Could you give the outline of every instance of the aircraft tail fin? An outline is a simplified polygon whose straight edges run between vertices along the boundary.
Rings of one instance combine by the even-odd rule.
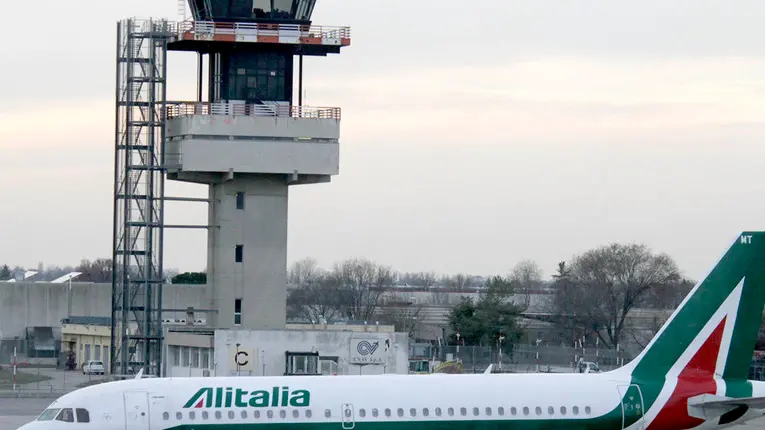
[[[631,362],[618,371],[629,371],[634,379],[653,379],[679,375],[683,372],[710,374],[729,380],[747,380],[758,331],[762,321],[763,307],[765,303],[765,232],[742,232],[705,278],[698,283],[669,318],[644,350]]]

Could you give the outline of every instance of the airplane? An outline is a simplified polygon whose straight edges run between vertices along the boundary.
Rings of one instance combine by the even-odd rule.
[[[615,370],[600,373],[474,374],[314,376],[165,378],[140,378],[110,382],[82,388],[59,397],[32,422],[21,426],[21,430],[47,430],[66,429],[131,430],[256,429],[262,425],[275,430],[299,429],[314,430],[528,430],[560,428],[570,430],[657,430],[731,427],[762,416],[765,412],[765,382],[747,380],[765,302],[765,231],[741,233],[706,277],[693,288],[646,347],[634,360]]]

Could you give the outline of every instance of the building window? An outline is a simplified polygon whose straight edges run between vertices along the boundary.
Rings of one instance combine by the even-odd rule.
[[[236,209],[239,210],[244,210],[244,202],[245,204],[244,192],[237,192],[236,195]]]
[[[243,245],[236,245],[235,252],[235,262],[239,263],[243,261]]]
[[[209,352],[210,352],[209,348],[202,348],[201,351],[201,365],[200,367],[204,369],[208,369],[210,367],[209,364]]]
[[[172,359],[172,365],[175,366],[180,366],[181,362],[180,358],[181,356],[180,346],[170,346],[170,350]]]
[[[190,354],[191,362],[190,366],[194,368],[199,368],[200,360],[200,348],[193,347],[191,348],[190,349]]]
[[[235,299],[234,308],[234,323],[235,325],[239,325],[241,324],[242,304],[242,299]]]
[[[285,352],[285,375],[314,375],[319,374],[319,352]]]

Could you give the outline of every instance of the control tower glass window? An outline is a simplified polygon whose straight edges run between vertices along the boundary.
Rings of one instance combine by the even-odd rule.
[[[237,21],[249,21],[253,20],[276,21],[310,21],[316,0],[188,0],[194,20]]]
[[[253,0],[253,16],[257,18],[277,20],[290,20],[309,21],[310,17],[316,0]]]
[[[221,99],[232,100],[243,100],[249,103],[256,103],[266,101],[291,101],[292,88],[286,77],[291,73],[292,64],[291,59],[287,54],[277,52],[247,52],[221,56],[221,71],[225,76],[221,81]]]

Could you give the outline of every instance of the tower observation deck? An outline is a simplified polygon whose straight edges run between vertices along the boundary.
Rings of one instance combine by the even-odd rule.
[[[159,375],[162,348],[161,305],[163,228],[196,227],[207,228],[207,295],[213,311],[207,315],[207,322],[217,328],[282,329],[286,321],[288,189],[292,185],[324,183],[339,172],[340,107],[307,107],[302,105],[303,57],[333,54],[350,45],[350,28],[315,26],[310,19],[316,0],[187,0],[194,20],[177,23],[127,20],[120,23],[118,46],[118,99],[115,178],[115,212],[112,371],[125,373],[128,366]],[[165,101],[166,51],[186,51],[198,54],[196,101]],[[164,202],[168,200],[203,201],[208,203],[208,223],[204,226],[173,226],[164,224]],[[209,199],[198,199],[164,196],[164,179],[209,185]],[[138,328],[128,334],[128,326]],[[206,80],[206,95],[201,91]],[[298,101],[292,98],[297,89]]]

